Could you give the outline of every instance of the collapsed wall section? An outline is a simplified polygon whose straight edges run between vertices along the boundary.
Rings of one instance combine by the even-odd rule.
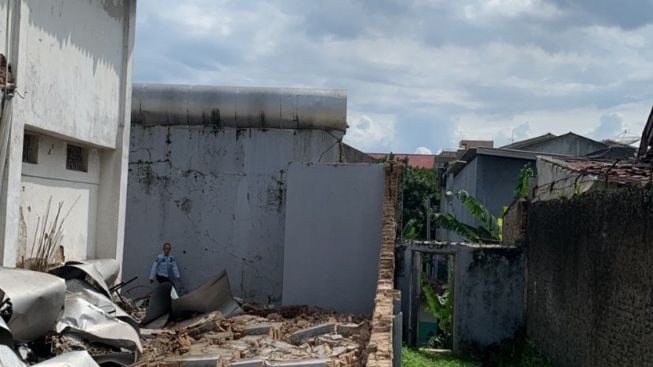
[[[642,366],[653,365],[653,355],[649,352],[653,341],[653,314],[650,309],[653,302],[653,233],[649,229],[653,219],[653,194],[649,189],[632,188],[613,193],[597,192],[566,199],[532,203],[528,211],[528,260],[527,333],[556,366],[608,366],[627,365]]]

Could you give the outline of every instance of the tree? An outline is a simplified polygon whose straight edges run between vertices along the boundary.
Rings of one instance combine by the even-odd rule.
[[[490,213],[479,201],[464,190],[456,192],[455,197],[462,202],[464,207],[481,223],[476,227],[459,220],[450,213],[444,214],[436,214],[435,220],[440,226],[474,242],[499,242],[502,238],[502,220],[497,218]]]
[[[403,188],[402,192],[403,196],[403,208],[402,215],[404,226],[402,230],[402,237],[406,239],[423,239],[432,238],[436,226],[431,226],[431,236],[427,236],[427,226],[426,222],[430,211],[430,218],[434,223],[434,215],[437,211],[437,203],[439,202],[438,179],[435,171],[423,168],[406,167],[404,173]]]

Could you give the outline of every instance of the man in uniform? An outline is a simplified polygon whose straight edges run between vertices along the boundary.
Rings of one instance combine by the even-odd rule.
[[[167,282],[172,283],[173,275],[177,282],[180,280],[180,276],[175,257],[170,255],[173,246],[169,243],[163,243],[163,253],[157,256],[152,266],[149,279],[151,284],[156,279],[159,283],[163,283]]]

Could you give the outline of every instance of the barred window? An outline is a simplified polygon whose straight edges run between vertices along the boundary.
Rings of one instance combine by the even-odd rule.
[[[23,142],[22,163],[38,164],[38,136],[36,135],[25,133]]]
[[[69,170],[84,172],[88,171],[87,162],[88,150],[82,147],[71,144],[67,144],[66,168]]]

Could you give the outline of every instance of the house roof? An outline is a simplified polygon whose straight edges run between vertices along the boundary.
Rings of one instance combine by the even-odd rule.
[[[551,140],[557,137],[556,135],[550,133],[546,133],[546,134],[532,138],[516,142],[506,145],[500,148],[507,149],[519,149],[543,142]]]
[[[486,148],[493,148],[494,146],[494,141],[492,140],[462,140],[458,143],[460,147],[464,147],[468,149],[481,147]]]
[[[563,157],[562,155],[552,154],[544,154],[536,152],[499,148],[476,148],[467,150],[461,158],[449,166],[449,171],[447,172],[457,175],[465,166],[479,155],[501,157],[506,158],[528,160],[535,161],[538,157],[543,155],[548,156],[559,156]]]
[[[591,175],[610,182],[621,183],[635,183],[646,184],[652,182],[653,178],[653,173],[649,164],[639,163],[634,160],[625,161],[611,160],[594,160],[578,158],[563,158],[541,157],[541,159],[569,170],[577,172],[584,176]]]
[[[408,160],[407,164],[411,167],[416,168],[420,168],[433,169],[436,157],[436,155],[414,154],[396,154],[392,153],[396,159],[399,160]],[[383,159],[388,157],[391,153],[368,153],[368,155],[376,159]]]
[[[513,143],[502,147],[502,148],[506,149],[527,150],[529,147],[549,141],[560,139],[571,136],[580,139],[608,148],[608,144],[594,140],[589,138],[572,132],[568,132],[568,133],[560,135],[559,136],[549,133],[533,138]]]

